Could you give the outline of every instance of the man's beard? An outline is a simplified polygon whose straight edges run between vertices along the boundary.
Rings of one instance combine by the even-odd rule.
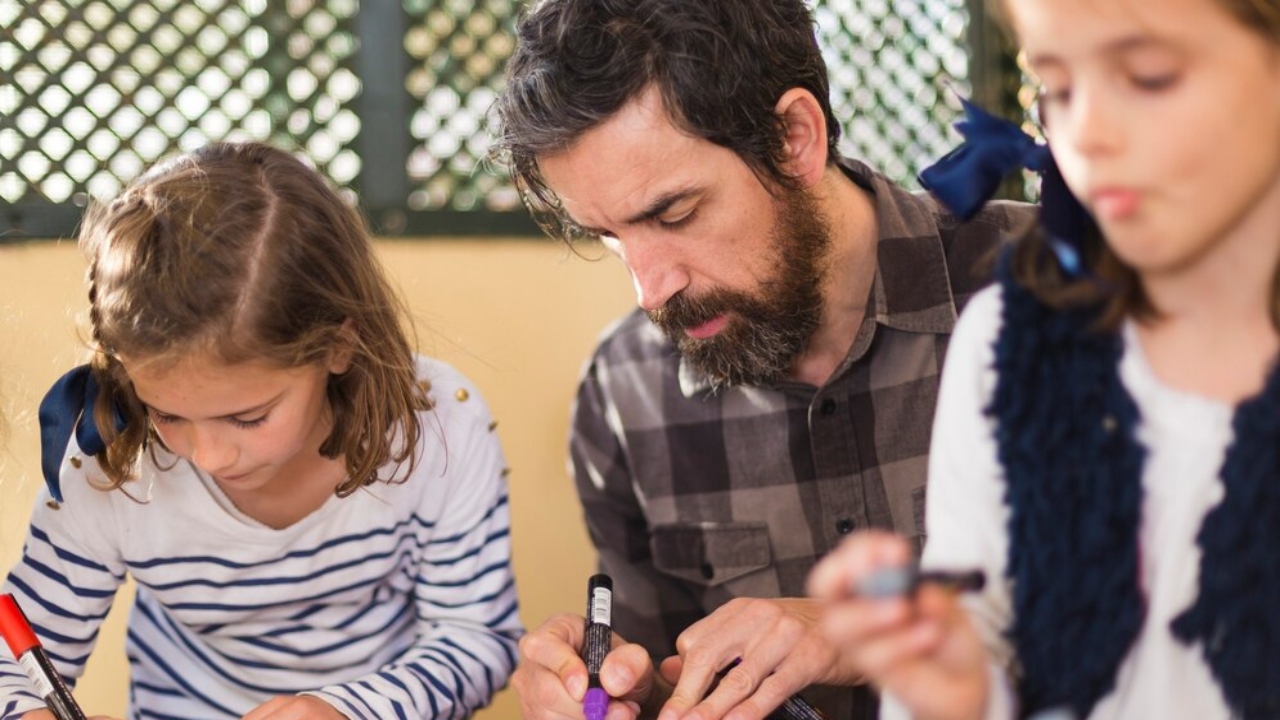
[[[824,304],[821,285],[826,273],[826,261],[831,242],[829,224],[811,197],[802,190],[787,190],[775,201],[776,215],[770,235],[774,252],[774,272],[764,279],[756,293],[716,288],[698,297],[687,297],[683,291],[670,298],[661,308],[648,312],[649,318],[671,338],[686,361],[709,378],[715,390],[738,385],[774,384],[788,375],[794,359],[803,351],[820,323]],[[699,340],[689,337],[684,330],[702,324],[723,313],[729,321],[714,337]]]

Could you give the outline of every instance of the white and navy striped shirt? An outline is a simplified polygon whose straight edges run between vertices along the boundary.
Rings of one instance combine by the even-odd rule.
[[[71,681],[80,676],[117,589],[130,574],[138,587],[125,645],[131,668],[129,718],[237,718],[274,696],[307,693],[325,700],[350,718],[461,718],[489,702],[512,672],[520,624],[510,558],[509,513],[504,460],[486,403],[461,374],[441,362],[423,359],[418,372],[431,383],[435,409],[424,414],[418,466],[405,483],[370,485],[346,498],[331,497],[319,510],[285,529],[272,529],[241,514],[191,464],[161,452],[144,458],[140,480],[125,486],[140,503],[120,491],[102,492],[89,485],[102,471],[71,442],[61,470],[65,501],[55,509],[44,492],[38,497],[22,559],[6,580],[3,592],[13,593],[60,672]],[[6,648],[0,651],[0,719],[11,720],[44,705]]]

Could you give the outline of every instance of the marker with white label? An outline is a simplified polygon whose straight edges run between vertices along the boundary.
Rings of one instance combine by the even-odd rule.
[[[586,720],[605,720],[610,698],[599,682],[599,673],[604,659],[611,647],[612,580],[607,574],[596,574],[589,579],[585,636],[583,644],[582,655],[588,669],[588,688],[583,699],[583,712]]]

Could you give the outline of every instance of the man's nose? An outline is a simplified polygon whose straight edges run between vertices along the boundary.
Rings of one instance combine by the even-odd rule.
[[[639,306],[647,312],[660,308],[672,297],[689,286],[690,278],[688,270],[677,253],[671,245],[658,238],[636,237],[620,243],[620,254],[632,277]]]

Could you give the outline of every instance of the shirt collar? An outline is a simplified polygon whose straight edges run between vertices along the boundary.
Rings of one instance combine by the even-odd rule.
[[[871,193],[875,201],[878,231],[877,264],[868,311],[879,324],[907,332],[950,334],[954,329],[957,313],[940,225],[948,221],[928,195],[908,192],[860,162],[842,158],[839,163],[848,177]]]

